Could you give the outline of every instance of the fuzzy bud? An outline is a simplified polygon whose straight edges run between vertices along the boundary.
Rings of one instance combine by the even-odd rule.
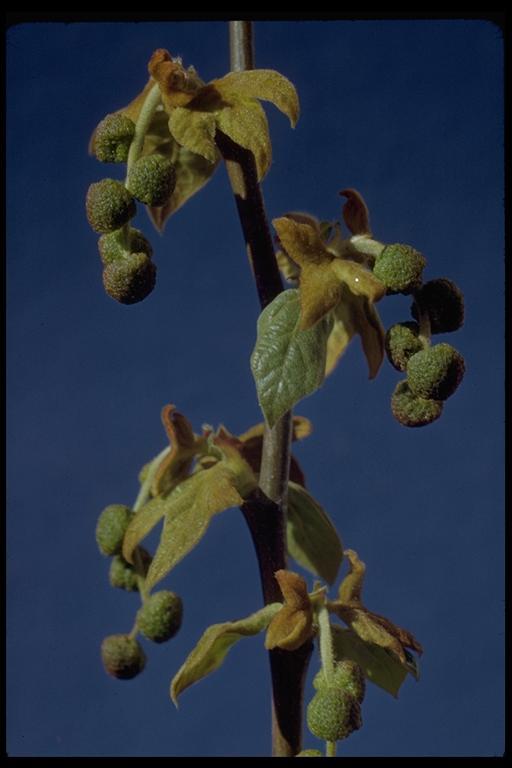
[[[118,634],[106,637],[103,641],[101,647],[101,655],[105,670],[110,675],[118,679],[131,679],[138,675],[144,668],[146,663],[146,657],[139,643],[128,635]]]
[[[426,264],[426,259],[422,254],[410,246],[402,244],[392,244],[386,246],[376,258],[373,273],[386,287],[388,293],[411,293],[421,285],[422,272]]]
[[[134,513],[130,508],[124,505],[114,504],[106,507],[102,512],[99,517],[96,528],[96,542],[101,553],[107,556],[112,556],[120,553],[125,532]]]
[[[441,343],[420,351],[411,357],[407,365],[407,377],[410,390],[419,397],[437,400],[445,400],[453,394],[459,385],[464,375],[465,369],[465,364],[463,356],[449,344]]]
[[[98,125],[94,136],[93,149],[96,158],[102,162],[122,163],[127,161],[129,148],[135,133],[135,123],[125,115],[120,113],[108,114]]]
[[[335,741],[342,740],[362,726],[360,704],[351,696],[340,697],[339,691],[333,688],[326,687],[319,690],[309,704],[307,708],[307,721],[308,727],[312,734],[318,738],[327,741]]]
[[[397,384],[391,399],[391,407],[393,415],[398,422],[405,426],[412,427],[419,427],[427,425],[435,421],[441,416],[443,408],[443,403],[439,401],[418,397],[410,390],[407,381],[402,381]]]
[[[334,674],[332,679],[328,684],[323,668],[319,671],[313,680],[313,686],[317,691],[327,687],[336,689],[341,696],[347,694],[353,697],[360,703],[363,701],[366,687],[364,674],[360,666],[356,663],[348,659],[344,659],[335,663],[334,668]]]
[[[137,577],[138,575],[135,567],[129,563],[120,555],[116,555],[112,558],[109,574],[109,580],[112,587],[122,589],[128,591],[138,591],[139,589]],[[146,575],[152,559],[151,555],[144,548],[139,548],[143,566],[144,575]]]
[[[183,605],[180,597],[170,591],[162,590],[150,596],[137,613],[137,626],[140,632],[147,638],[157,643],[165,642],[174,636],[180,628],[183,614]]]
[[[162,155],[152,154],[138,159],[131,168],[128,177],[128,187],[131,193],[140,201],[151,206],[161,206],[165,204],[174,190],[176,181],[175,169],[172,163]]]
[[[131,253],[145,253],[150,259],[154,253],[150,243],[140,231],[130,226],[126,240],[124,230],[120,229],[110,233],[102,235],[99,239],[98,246],[102,262],[105,266],[116,261],[119,261]]]
[[[419,327],[417,323],[413,322],[396,323],[387,330],[385,338],[385,347],[388,360],[395,369],[401,371],[405,371],[410,357],[424,348],[419,336]]]
[[[451,281],[445,278],[440,278],[426,282],[416,294],[411,310],[413,316],[417,321],[419,317],[419,312],[429,314],[431,334],[447,333],[458,330],[464,324],[464,297],[459,288]]]
[[[156,267],[146,253],[132,253],[124,259],[107,264],[103,272],[103,282],[106,292],[114,299],[123,304],[132,304],[142,301],[152,292],[156,281]]]
[[[111,179],[104,179],[89,186],[86,199],[86,210],[88,220],[93,230],[100,233],[108,233],[120,228],[130,220],[136,214],[136,205],[131,194],[121,182]]]

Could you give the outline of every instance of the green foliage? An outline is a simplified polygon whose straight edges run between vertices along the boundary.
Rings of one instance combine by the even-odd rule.
[[[303,750],[296,755],[296,757],[324,757],[323,753],[319,750],[313,749],[306,749],[308,750]]]
[[[443,409],[443,403],[435,400],[419,397],[412,392],[409,387],[408,381],[404,380],[397,384],[391,398],[391,407],[393,415],[398,422],[403,425],[409,427],[419,427],[427,425],[435,421],[441,416]]]
[[[98,244],[101,260],[104,266],[124,259],[132,253],[145,253],[151,260],[153,253],[152,246],[142,232],[129,226],[126,231],[125,229],[120,229],[110,233],[104,234],[99,238]]]
[[[153,290],[156,280],[156,266],[145,252],[131,253],[121,260],[111,262],[106,265],[103,272],[103,282],[105,290],[109,296],[120,303],[130,305],[144,300]]]
[[[346,738],[354,731],[360,728],[362,724],[360,705],[351,695],[342,696],[336,688],[326,687],[319,689],[307,707],[307,725],[312,734],[318,738],[327,741],[337,741]]]
[[[96,528],[96,542],[101,553],[107,556],[112,556],[120,553],[122,546],[124,534],[133,515],[133,511],[127,506],[118,504],[114,504],[106,507],[102,512],[99,517]]]
[[[93,230],[100,233],[108,233],[120,228],[136,215],[136,207],[132,196],[121,182],[111,179],[104,179],[89,186],[86,199],[86,212],[89,223]]]
[[[465,370],[465,364],[463,356],[449,344],[441,343],[428,348],[413,355],[409,360],[407,366],[407,379],[409,388],[417,397],[444,401],[454,393],[462,380]]]
[[[102,162],[122,163],[127,161],[129,148],[135,133],[135,125],[131,119],[121,113],[115,113],[106,116],[98,125],[93,140],[93,150],[96,158]]]
[[[121,634],[107,636],[103,641],[101,647],[101,655],[104,667],[107,673],[116,678],[125,680],[134,678],[144,669],[146,662],[146,657],[139,643],[134,639],[127,635]]]
[[[153,154],[141,157],[130,168],[127,187],[136,199],[150,206],[161,206],[166,203],[174,190],[176,181],[176,173],[172,162],[161,154]]]
[[[410,246],[402,244],[392,244],[385,247],[375,261],[373,273],[386,287],[389,293],[402,293],[409,294],[416,290],[420,285],[423,270],[426,264],[426,259],[422,254]]]
[[[385,345],[386,353],[390,363],[396,370],[405,371],[407,366],[407,362],[413,354],[422,350],[424,345],[419,337],[419,327],[417,323],[413,322],[404,322],[395,324],[388,329],[385,339]]]
[[[325,375],[326,345],[331,323],[326,319],[319,321],[314,327],[304,331],[300,331],[300,301],[297,289],[289,289],[281,293],[263,311],[258,319],[256,344],[251,357],[251,366],[256,385],[259,403],[271,427],[288,410],[304,397],[310,394],[321,386]]]
[[[147,638],[157,643],[165,642],[174,636],[180,629],[183,615],[183,606],[181,598],[172,592],[166,590],[162,590],[150,596],[138,611],[136,621],[138,630]]]
[[[138,575],[135,567],[129,563],[120,555],[115,555],[112,559],[109,572],[109,580],[112,587],[121,589],[132,592],[139,590]],[[143,571],[139,576],[145,576],[152,558],[150,554],[142,547],[139,551],[143,566]]]
[[[287,547],[289,555],[302,567],[331,584],[335,582],[343,557],[343,550],[341,541],[335,527],[327,514],[316,500],[301,486],[290,480],[288,488],[287,531]]]
[[[458,330],[464,324],[464,298],[460,289],[451,281],[446,278],[438,278],[425,283],[415,294],[411,312],[414,318],[418,321],[420,312],[429,315],[431,334],[446,333]]]

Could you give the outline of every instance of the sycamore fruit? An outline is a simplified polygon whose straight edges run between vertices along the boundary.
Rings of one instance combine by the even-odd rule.
[[[156,281],[156,267],[145,252],[131,253],[124,259],[108,263],[105,267],[103,273],[103,282],[106,292],[114,299],[123,304],[132,304],[142,301],[152,292]]]
[[[337,689],[326,687],[319,689],[307,707],[307,721],[308,727],[312,734],[318,738],[327,741],[335,741],[343,739],[362,726],[360,705],[353,696],[347,695],[343,698]]]
[[[418,397],[436,400],[444,401],[454,393],[462,380],[465,370],[464,358],[455,348],[448,344],[441,343],[418,352],[411,357],[407,364],[407,379],[410,390]]]
[[[100,233],[108,233],[120,228],[130,220],[136,214],[136,205],[131,194],[121,182],[111,179],[104,179],[89,186],[86,199],[86,211],[88,220],[93,230]]]
[[[393,415],[398,422],[405,426],[412,427],[419,427],[427,425],[435,421],[441,416],[443,408],[443,403],[435,400],[420,398],[410,390],[407,379],[398,383],[393,393],[391,400],[391,408]]]
[[[136,568],[125,560],[121,555],[115,555],[112,559],[109,574],[109,580],[112,587],[122,589],[128,591],[139,591],[138,580],[138,574]],[[143,575],[146,575],[152,559],[150,554],[144,549],[139,547],[143,568]]]
[[[95,157],[102,162],[122,163],[127,161],[129,148],[135,133],[135,123],[125,115],[118,113],[107,115],[99,124],[96,129],[93,142],[93,149]]]
[[[129,171],[127,187],[136,199],[150,206],[161,206],[165,204],[174,190],[176,181],[176,175],[174,167],[170,160],[159,154],[154,154],[139,158],[133,165]]]
[[[106,507],[99,516],[96,528],[96,542],[101,553],[107,556],[112,556],[120,553],[125,532],[134,513],[129,507],[119,504],[114,504]]]
[[[165,642],[174,636],[180,628],[183,614],[183,605],[180,597],[169,591],[163,590],[152,594],[138,611],[136,621],[138,630],[147,638],[157,643]]]
[[[388,293],[402,293],[407,294],[416,290],[421,284],[422,273],[426,263],[425,257],[419,252],[410,246],[402,244],[392,244],[386,246],[376,258],[373,270],[374,275],[386,286]]]
[[[154,253],[150,243],[144,235],[137,229],[129,227],[127,233],[120,229],[110,233],[104,234],[99,238],[98,245],[101,260],[104,266],[127,257],[131,253],[145,253],[150,259]]]
[[[139,643],[134,639],[127,635],[121,634],[107,636],[103,641],[101,647],[101,655],[105,670],[110,675],[118,679],[131,679],[138,675],[144,668],[146,663],[146,657]]]
[[[418,321],[420,312],[428,314],[432,334],[446,333],[458,330],[464,324],[464,297],[459,288],[451,281],[445,278],[438,278],[425,283],[415,295],[411,311],[414,318]]]
[[[331,681],[327,681],[324,670],[320,669],[313,680],[313,686],[317,691],[328,687],[336,689],[341,696],[348,694],[356,699],[360,703],[363,701],[365,693],[365,679],[364,674],[360,666],[351,660],[345,659],[335,663],[334,668],[334,673]]]
[[[419,337],[419,325],[415,322],[404,322],[395,324],[387,330],[385,338],[385,350],[390,363],[396,370],[405,371],[410,357],[423,349],[423,344]]]

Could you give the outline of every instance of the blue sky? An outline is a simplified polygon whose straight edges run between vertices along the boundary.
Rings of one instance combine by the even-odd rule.
[[[85,220],[84,199],[88,185],[111,173],[86,154],[89,135],[101,117],[129,102],[145,84],[151,51],[163,46],[195,66],[205,81],[228,71],[227,25],[223,22],[33,23],[10,28],[7,35],[7,430],[8,446],[7,589],[7,749],[10,756],[235,756],[268,754],[270,713],[267,662],[261,636],[233,648],[222,670],[183,694],[178,712],[168,698],[169,681],[207,625],[249,614],[262,604],[250,540],[238,509],[217,517],[203,542],[164,582],[185,600],[185,621],[179,636],[163,646],[144,645],[149,659],[145,673],[131,682],[115,682],[103,672],[98,649],[104,635],[130,630],[138,597],[108,587],[108,563],[96,550],[94,531],[98,513],[109,503],[133,503],[139,467],[166,445],[159,415],[162,405],[173,401],[199,431],[202,423],[224,424],[236,434],[260,420],[249,365],[259,307],[224,169],[157,234],[142,210],[135,222],[152,241],[158,270],[157,288],[145,302],[127,308],[104,295],[95,236]],[[448,276],[465,291],[467,319],[462,330],[443,338],[465,354],[467,377],[437,423],[418,431],[401,428],[390,415],[389,397],[399,377],[388,363],[371,383],[356,340],[323,388],[295,409],[313,421],[314,433],[296,449],[312,493],[332,516],[344,540],[367,563],[366,606],[412,631],[424,646],[420,683],[407,679],[397,701],[370,684],[363,707],[364,727],[340,746],[340,756],[441,756],[502,755],[504,747],[504,352],[503,43],[500,28],[483,21],[390,21],[260,22],[255,24],[256,65],[280,71],[297,86],[303,112],[295,132],[273,106],[268,108],[275,163],[262,186],[270,219],[296,209],[328,219],[340,216],[340,189],[353,186],[365,195],[377,239],[412,244],[427,256],[426,278]],[[385,326],[409,318],[409,301],[403,296],[386,299],[379,308]]]

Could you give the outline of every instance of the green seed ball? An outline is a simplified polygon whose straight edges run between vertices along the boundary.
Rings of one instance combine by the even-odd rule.
[[[324,688],[319,690],[309,704],[307,710],[307,722],[309,730],[318,738],[328,741],[335,741],[344,739],[353,731],[361,727],[361,716],[360,705],[352,696],[340,697],[339,691],[333,688]]]
[[[120,228],[130,220],[136,214],[136,205],[131,194],[121,182],[111,179],[104,179],[99,182],[91,184],[87,192],[86,205],[87,218],[93,230],[100,233],[108,233]]]
[[[419,427],[427,425],[435,421],[441,416],[443,408],[443,403],[435,400],[421,398],[415,395],[410,389],[407,381],[402,381],[397,384],[391,399],[391,407],[393,415],[398,422],[407,427]]]
[[[124,230],[120,229],[110,233],[104,234],[99,238],[98,246],[102,262],[105,266],[110,263],[121,260],[131,253],[145,253],[150,259],[154,253],[151,244],[139,230],[130,227],[128,233],[127,242],[125,242]]]
[[[118,679],[131,679],[138,675],[144,668],[146,663],[146,657],[139,643],[135,639],[123,634],[107,636],[103,641],[101,647],[101,655],[105,670],[110,675]]]
[[[405,371],[410,357],[417,352],[423,349],[423,345],[419,337],[419,327],[417,323],[413,322],[396,323],[387,330],[385,338],[385,348],[388,359],[392,366],[399,371]]]
[[[462,380],[465,370],[465,364],[463,356],[449,344],[441,343],[418,352],[410,358],[407,367],[407,377],[410,390],[419,397],[444,401],[454,393]]]
[[[114,504],[106,507],[101,513],[98,520],[96,528],[96,541],[101,553],[107,556],[112,556],[120,553],[122,547],[124,535],[129,523],[133,516],[133,511],[127,506],[118,504]]]
[[[181,598],[172,592],[165,590],[152,594],[137,613],[137,627],[144,636],[156,643],[162,643],[173,637],[179,630],[182,622],[183,608]]]
[[[296,757],[324,757],[323,753],[319,750],[315,749],[305,749],[307,750],[303,750],[296,755]]]
[[[392,244],[386,246],[376,259],[373,271],[374,275],[386,286],[388,293],[411,293],[421,285],[422,272],[426,264],[426,259],[422,254],[410,246],[402,244]]]
[[[124,114],[118,113],[107,115],[98,125],[94,136],[93,149],[96,158],[102,162],[122,163],[127,161],[129,148],[135,133],[135,123]]]
[[[175,169],[172,163],[162,155],[155,154],[140,158],[134,164],[130,170],[128,178],[128,187],[131,193],[140,201],[150,206],[161,206],[165,204],[174,190],[176,181]]]
[[[347,694],[360,702],[363,701],[366,687],[364,674],[360,666],[351,660],[345,659],[335,663],[334,668],[334,672],[332,680],[328,683],[323,669],[319,671],[313,680],[313,687],[317,690],[328,687],[336,689],[341,696]]]
[[[138,591],[139,587],[138,585],[136,568],[125,560],[121,555],[116,555],[112,558],[109,574],[109,580],[112,587],[122,589],[126,591]],[[151,556],[145,549],[139,548],[143,566],[143,572],[146,576],[152,558]]]
[[[445,278],[440,278],[426,282],[415,295],[415,301],[412,306],[411,313],[415,319],[419,321],[419,311],[428,314],[430,320],[431,332],[434,334],[452,332],[458,330],[464,324],[464,296],[458,287],[451,281]]]
[[[132,304],[142,301],[152,292],[156,281],[156,267],[146,253],[132,253],[123,260],[107,264],[103,272],[103,282],[106,292],[114,299],[123,304]]]

